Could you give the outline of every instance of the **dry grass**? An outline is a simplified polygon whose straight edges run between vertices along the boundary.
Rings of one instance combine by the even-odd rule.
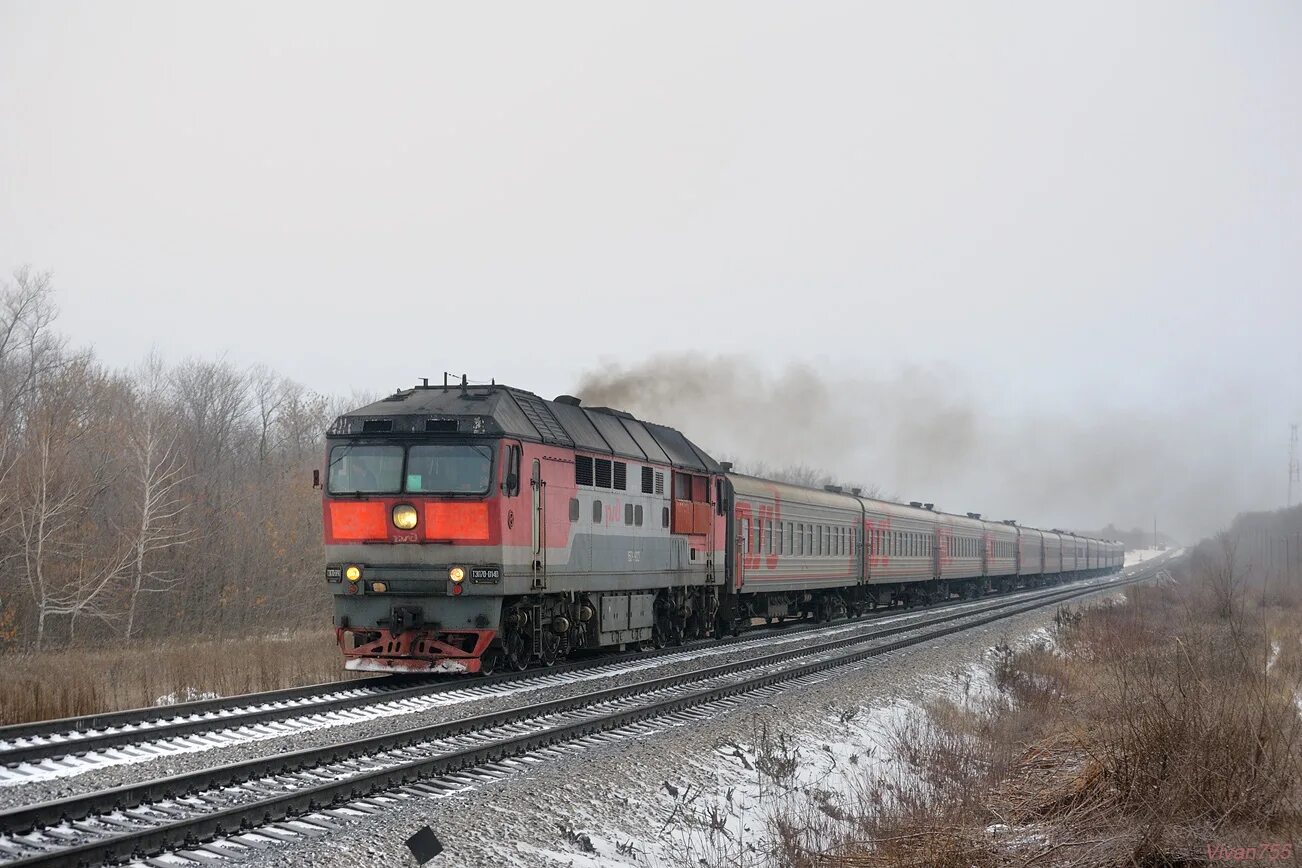
[[[0,725],[154,705],[162,698],[172,696],[174,701],[198,698],[200,693],[210,692],[225,696],[330,681],[346,677],[332,633],[303,632],[272,638],[145,645],[106,649],[71,649],[39,654],[10,653],[0,656]]]
[[[1250,586],[1233,569],[1232,551],[1222,561],[1203,559],[1177,573],[1176,582],[1132,589],[1125,602],[1059,613],[1053,644],[994,648],[989,668],[996,694],[976,701],[937,701],[894,730],[890,749],[902,762],[851,793],[785,802],[768,819],[769,863],[807,868],[1046,866],[1105,866],[1149,868],[1207,864],[1207,845],[1248,846],[1269,842],[1298,844],[1302,829],[1302,596],[1296,588]]]

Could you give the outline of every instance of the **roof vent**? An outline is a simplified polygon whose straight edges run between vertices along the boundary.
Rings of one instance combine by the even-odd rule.
[[[580,406],[581,402],[580,398],[570,395],[559,395],[554,399],[555,403],[564,404],[572,406]]]
[[[934,511],[935,503],[928,502],[923,504],[923,508],[929,511]]]
[[[1006,519],[1002,521],[1004,524],[1012,526],[1012,525],[1016,525],[1016,520],[1012,519]]]
[[[824,486],[824,490],[830,492],[839,494],[843,492],[843,488],[839,485],[827,484]]]
[[[923,506],[922,502],[918,501],[910,501],[909,506],[913,508],[922,508]]]
[[[851,493],[855,496],[860,496],[862,492],[862,487],[851,487]]]
[[[972,519],[977,520],[981,519],[981,514],[976,512],[969,512],[965,514]]]
[[[720,466],[723,472],[727,473],[733,471],[733,463],[729,461],[720,462]]]

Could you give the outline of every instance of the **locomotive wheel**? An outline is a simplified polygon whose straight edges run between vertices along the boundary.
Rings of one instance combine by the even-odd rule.
[[[553,667],[561,656],[560,650],[561,638],[552,633],[548,632],[543,636],[541,662],[544,667]]]
[[[527,668],[532,656],[532,644],[524,631],[514,626],[509,626],[502,639],[503,647],[503,663],[505,667],[517,671],[522,671]]]

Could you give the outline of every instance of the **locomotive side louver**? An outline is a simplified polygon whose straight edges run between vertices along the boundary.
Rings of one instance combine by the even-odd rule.
[[[576,485],[592,486],[594,478],[593,467],[593,458],[586,456],[575,456],[575,479]]]

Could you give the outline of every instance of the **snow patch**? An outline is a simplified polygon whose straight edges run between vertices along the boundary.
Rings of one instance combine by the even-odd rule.
[[[1125,551],[1124,566],[1128,567],[1134,565],[1139,564],[1168,553],[1168,549],[1141,548]]]
[[[206,691],[190,686],[186,686],[180,690],[157,697],[153,703],[154,707],[177,705],[177,704],[197,701],[212,700],[220,698],[220,694],[216,692]]]

